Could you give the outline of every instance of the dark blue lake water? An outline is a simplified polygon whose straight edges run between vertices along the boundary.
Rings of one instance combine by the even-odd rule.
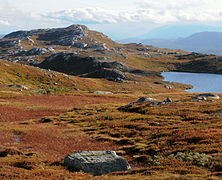
[[[192,92],[205,92],[218,93],[222,93],[222,75],[218,74],[199,73],[193,73],[175,72],[163,72],[162,75],[165,79],[163,80],[168,81],[182,83],[186,84],[190,84],[194,86],[194,87],[195,88],[191,89],[185,91]]]

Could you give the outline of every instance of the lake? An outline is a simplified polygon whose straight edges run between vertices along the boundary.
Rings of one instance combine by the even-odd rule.
[[[165,81],[178,82],[178,83],[189,84],[194,86],[194,88],[185,91],[192,92],[205,92],[218,93],[222,93],[222,75],[218,74],[199,73],[193,73],[175,72],[163,72],[162,75],[163,76]]]

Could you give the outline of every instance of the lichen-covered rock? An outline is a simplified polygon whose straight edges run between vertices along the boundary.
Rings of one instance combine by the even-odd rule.
[[[51,52],[55,52],[56,51],[52,48],[51,47],[47,48],[33,48],[26,52],[26,55],[39,55],[46,54]]]
[[[199,94],[198,97],[203,97],[216,99],[220,99],[220,96],[219,96],[215,94],[207,93],[203,93],[205,94]]]
[[[75,47],[79,48],[83,48],[87,47],[87,44],[85,43],[80,42],[76,42],[72,45]]]
[[[10,87],[20,88],[24,90],[28,90],[29,88],[23,85],[13,84],[7,86]]]
[[[9,48],[14,47],[20,49],[22,49],[22,47],[20,43],[20,40],[3,40],[5,41],[0,41],[0,47],[3,48]]]
[[[91,93],[98,94],[114,94],[112,92],[104,91],[94,91]]]
[[[192,101],[201,102],[202,101],[206,101],[208,99],[206,97],[202,96],[197,96],[193,98]]]
[[[55,53],[55,50],[53,48],[49,47],[47,48],[33,48],[27,51],[21,51],[15,54],[17,56],[28,56],[41,55],[51,53]]]
[[[81,40],[86,39],[84,40],[88,39],[88,29],[86,26],[80,25],[72,25],[66,28],[61,28],[51,29],[46,32],[47,33],[41,34],[40,33],[39,40],[50,41],[51,41],[52,44],[55,44],[65,46],[73,46],[73,45]]]
[[[148,97],[142,97],[140,98],[136,101],[133,103],[141,103],[146,102],[150,102],[156,99]]]
[[[13,32],[9,34],[8,33],[5,37],[4,35],[4,38],[14,38],[23,39],[27,39],[27,37],[29,37],[45,31],[44,29],[37,29],[39,30],[24,31],[19,31]]]
[[[70,168],[76,170],[81,170],[87,173],[89,173],[96,176],[114,172],[119,171],[125,171],[130,169],[130,166],[126,159],[123,158],[117,155],[115,151],[82,151],[80,152],[66,156],[64,160],[64,164]]]
[[[118,82],[122,82],[127,79],[126,75],[122,71],[115,69],[103,68],[101,68],[93,72],[87,74],[87,77],[98,78],[104,78],[108,80]]]
[[[149,103],[154,101],[156,99],[149,97],[142,97],[140,98],[134,102],[128,104],[120,108],[120,110],[125,108],[129,108],[136,104],[145,103]]]
[[[97,51],[104,51],[109,50],[106,46],[106,44],[94,44],[90,46],[87,48],[91,48]]]

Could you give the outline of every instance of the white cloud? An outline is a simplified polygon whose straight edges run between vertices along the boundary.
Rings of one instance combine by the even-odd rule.
[[[44,14],[44,17],[52,20],[59,20],[62,22],[78,23],[80,22],[92,24],[100,23],[108,23],[131,22],[149,22],[153,23],[164,24],[176,22],[201,22],[206,22],[210,21],[213,22],[222,20],[222,8],[217,8],[222,6],[222,1],[216,0],[176,0],[155,0],[157,1],[149,0],[144,0],[136,3],[136,8],[129,10],[110,10],[102,8],[78,8],[71,10],[58,11]]]
[[[77,8],[79,9],[61,11],[48,13],[42,16],[48,19],[56,20],[55,19],[72,23],[81,22],[92,24],[96,24],[97,23],[101,24],[106,23],[118,23],[123,22],[121,23],[130,22],[144,22],[142,21],[161,23],[175,21],[176,19],[171,14],[159,11],[139,9],[134,11],[114,11],[105,9],[97,8]],[[162,21],[162,16],[166,16],[167,20]]]
[[[41,14],[33,14],[33,12],[28,12],[28,9],[23,9],[27,11],[19,10],[9,4],[9,0],[0,0],[0,27],[7,26],[12,26],[16,29],[29,29],[38,28],[59,27],[77,23],[94,25],[98,24],[141,23],[147,23],[160,25],[164,25],[169,23],[198,22],[217,22],[222,21],[222,0],[150,0],[141,0],[136,2],[134,8],[126,8],[127,6],[124,7],[124,9],[118,8],[114,9],[113,7],[96,8],[97,7],[85,8],[75,8],[70,10],[54,11],[46,13]],[[28,2],[32,4],[32,2],[37,2],[37,0],[26,0],[26,4]],[[84,1],[84,5],[87,5],[87,1],[88,0]],[[98,0],[98,7],[100,7],[99,2]],[[50,9],[54,9],[51,6]],[[103,1],[104,5],[106,3]],[[71,7],[73,7],[74,2]]]
[[[153,9],[162,10],[168,10],[183,9],[187,9],[187,8],[199,6],[200,4],[200,0],[176,0],[178,1],[172,0],[163,0],[155,1],[149,0],[145,0],[143,1],[139,1],[136,3],[139,8]],[[201,5],[204,4],[204,0],[201,1],[202,2]]]
[[[174,21],[172,22],[182,22],[182,23],[187,21],[192,22],[198,21],[199,22],[210,22],[221,21],[222,19],[221,13],[222,11],[222,1],[220,0],[176,0],[178,1],[172,0],[159,0],[155,1],[151,0],[144,0],[136,3],[138,8],[141,9],[147,10],[147,11],[151,10],[155,12],[156,16],[156,20],[161,19],[163,20],[161,21],[167,23],[168,19],[168,17],[175,17],[171,19]],[[167,14],[169,16],[164,16]]]

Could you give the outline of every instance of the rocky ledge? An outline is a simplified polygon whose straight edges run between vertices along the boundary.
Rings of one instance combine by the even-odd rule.
[[[134,74],[146,75],[150,73],[140,70],[134,69],[127,66],[120,62],[109,60],[105,57],[92,56],[88,57],[82,57],[78,55],[75,53],[67,53],[61,52],[63,53],[56,53],[46,58],[46,60],[39,64],[38,67],[66,73],[72,75],[84,77],[99,78],[103,78],[114,81],[119,82],[123,82],[123,81],[128,79],[127,75],[130,74]]]

